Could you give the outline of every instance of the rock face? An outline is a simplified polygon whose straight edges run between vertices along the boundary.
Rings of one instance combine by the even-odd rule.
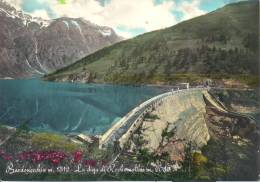
[[[260,105],[260,97],[259,93],[260,93],[259,89],[247,90],[228,90],[214,89],[216,90],[212,90],[212,94],[216,97],[223,103],[225,103],[225,106],[231,111],[237,112],[249,115],[254,117],[259,124],[260,122],[260,109],[259,111]]]
[[[8,77],[15,78],[22,78],[42,74],[49,73],[72,63],[81,58],[102,48],[110,45],[122,40],[111,28],[97,25],[83,19],[61,18],[49,21],[43,20],[39,18],[35,18],[18,11],[3,1],[0,0],[0,78]]]

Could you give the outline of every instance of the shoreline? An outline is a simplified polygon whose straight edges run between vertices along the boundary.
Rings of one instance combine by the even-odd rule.
[[[50,83],[58,83],[71,84],[94,85],[100,85],[119,86],[123,86],[142,87],[152,87],[162,89],[178,88],[177,87],[178,84],[189,83],[189,82],[182,81],[184,82],[178,82],[171,84],[173,85],[166,83],[141,83],[120,83],[100,82],[91,82],[85,83],[78,81],[79,82],[63,81],[55,81],[44,79],[44,77],[39,77],[21,78],[16,78],[6,77],[4,78],[0,78],[0,80],[35,80],[35,79],[43,82]],[[234,90],[253,90],[260,89],[260,85],[255,86],[243,85],[239,86],[235,85],[215,84],[217,85],[212,85],[211,88],[223,89]],[[191,81],[190,85],[193,89],[194,87],[196,88],[202,85],[203,84],[193,83]]]

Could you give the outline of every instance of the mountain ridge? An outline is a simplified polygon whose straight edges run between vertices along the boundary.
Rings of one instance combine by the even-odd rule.
[[[132,39],[126,40],[105,48],[90,55],[71,65],[46,76],[44,79],[55,81],[69,81],[130,84],[156,83],[169,84],[180,81],[187,81],[199,83],[206,79],[220,80],[224,83],[223,79],[233,78],[233,82],[239,81],[253,86],[258,80],[258,67],[254,66],[258,64],[258,43],[256,38],[258,35],[258,1],[245,1],[224,6],[224,7],[209,13],[180,23],[171,27],[143,34]]]
[[[104,47],[115,43],[122,40],[122,37],[118,36],[112,28],[104,26],[99,26],[89,21],[78,18],[72,18],[64,17],[51,20],[44,20],[41,18],[33,17],[17,10],[4,1],[0,1],[0,26],[2,27],[0,31],[0,77],[24,78],[49,73],[72,63],[79,59]]]

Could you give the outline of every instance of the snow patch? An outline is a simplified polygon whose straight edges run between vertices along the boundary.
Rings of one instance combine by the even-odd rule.
[[[16,18],[21,20],[24,26],[27,26],[29,23],[34,22],[38,24],[39,25],[41,25],[41,28],[49,26],[49,25],[51,21],[45,20],[41,18],[35,17],[33,17],[27,14],[25,14],[21,11],[13,11],[15,10],[9,11],[2,8],[0,8],[0,12],[6,13],[5,14],[6,16],[11,18],[14,19]]]
[[[82,38],[83,38],[83,41],[86,42],[85,38],[82,32],[82,30],[80,26],[77,21],[73,20],[71,20],[71,23],[75,26],[76,26],[80,33]]]
[[[31,22],[34,22],[42,26],[41,27],[41,28],[48,27],[52,21],[48,20],[45,20],[41,18],[36,17],[32,17]]]
[[[67,29],[69,29],[69,23],[67,21],[63,20],[62,22],[66,25]]]
[[[6,14],[7,17],[11,17],[12,18],[18,17],[18,18],[20,17],[16,15],[11,13],[12,12],[9,12],[1,8],[0,7],[0,11]]]
[[[77,21],[73,20],[71,20],[72,24],[76,26],[82,35],[82,30],[80,26]]]
[[[45,74],[41,72],[31,66],[27,58],[26,59],[26,63],[29,68],[35,72],[42,75]]]
[[[99,32],[104,36],[111,36],[112,32],[110,29],[105,29],[101,30],[100,28]]]
[[[44,67],[40,62],[38,58],[38,44],[36,38],[35,40],[35,52],[36,60],[39,65],[41,69],[47,73],[49,71],[45,68]]]

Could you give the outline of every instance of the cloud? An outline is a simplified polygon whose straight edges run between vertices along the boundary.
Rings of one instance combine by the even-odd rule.
[[[115,29],[119,35],[130,37],[146,32],[155,30],[175,25],[180,20],[186,20],[205,13],[199,8],[201,0],[183,0],[176,4],[177,1],[173,0],[162,0],[158,1],[154,0],[86,0],[65,0],[66,3],[62,3],[58,0],[9,0],[20,9],[28,10],[27,12],[34,16],[40,16],[46,19],[62,17],[83,18],[99,25],[103,25],[111,27]],[[177,20],[177,16],[174,12],[178,11],[182,16],[182,18]],[[136,30],[144,30],[142,31],[134,31]]]
[[[104,7],[104,12],[103,10],[102,15],[110,26],[123,26],[130,29],[142,28],[146,30],[146,31],[150,31],[170,26],[177,23],[175,16],[171,12],[175,5],[173,1],[166,1],[160,4],[155,4],[153,0],[112,0],[108,5]]]
[[[103,7],[100,1],[92,0],[70,0],[65,4],[61,4],[56,2],[52,4],[52,8],[56,14],[60,17],[64,16],[71,17],[81,17],[91,21],[97,24],[109,26],[114,28],[121,27],[125,27],[128,29],[133,29],[142,28],[146,31],[150,31],[158,29],[167,27],[177,23],[175,16],[171,12],[171,10],[175,5],[173,1],[166,1],[160,4],[156,4],[153,0],[111,0]]]
[[[104,21],[104,19],[100,14],[103,10],[104,9],[98,1],[94,0],[74,0],[66,1],[66,4],[62,4],[58,2],[59,1],[48,0],[51,5],[52,10],[53,10],[58,17],[66,17],[79,18],[83,18],[91,21],[98,24]]]
[[[137,34],[133,35],[130,31],[124,31],[117,28],[115,30],[117,34],[121,36],[126,39],[130,38],[135,36]]]
[[[117,28],[115,29],[117,33],[125,38],[130,38],[143,33],[147,31],[143,28],[129,28],[122,26],[117,26],[119,27],[115,27]]]
[[[37,16],[43,15],[42,19],[43,18],[47,18],[48,19],[53,18],[57,18],[57,16],[55,12],[52,8],[52,3],[54,2],[58,3],[57,2],[56,0],[49,1],[51,0],[22,0],[21,8],[27,13],[31,14],[33,16]],[[45,11],[46,13],[43,12]]]
[[[185,1],[183,1],[180,5],[177,10],[181,12],[183,14],[183,18],[180,20],[184,21],[182,20],[186,20],[202,15],[206,13],[206,12],[200,9],[200,4],[202,0],[192,0],[191,2]]]
[[[44,19],[50,19],[49,15],[46,10],[36,10],[31,13],[30,14],[34,17],[40,17]]]

